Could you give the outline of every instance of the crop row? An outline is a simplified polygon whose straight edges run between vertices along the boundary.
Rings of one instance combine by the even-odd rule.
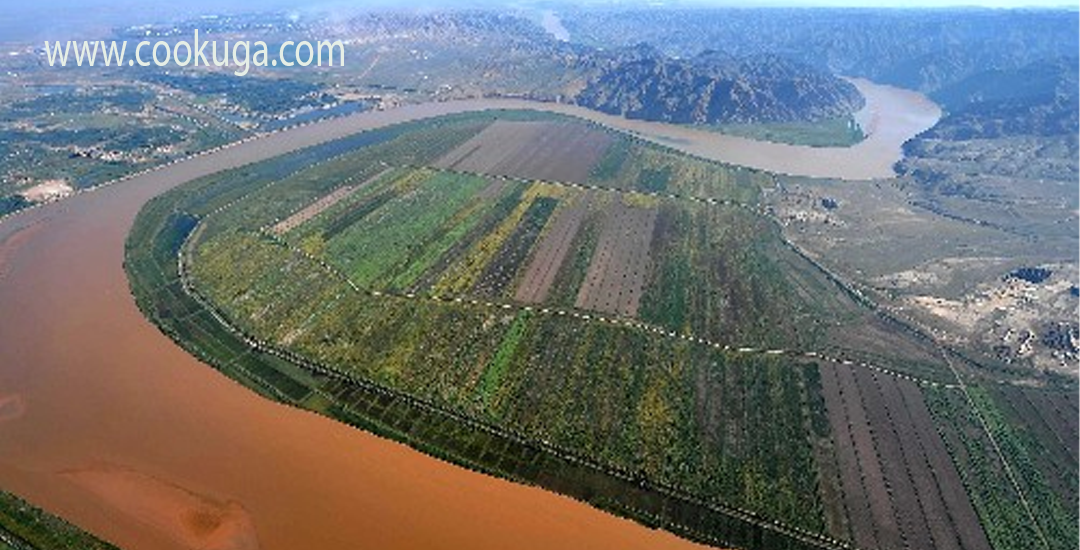
[[[1055,467],[1044,471],[1039,468],[1042,454],[1068,452],[1054,449],[1052,443],[1040,440],[1015,417],[1006,414],[1008,407],[994,391],[975,386],[968,389],[976,409],[959,394],[937,390],[927,392],[927,399],[934,417],[954,459],[994,549],[1041,549],[1071,548],[1077,546],[1077,510],[1067,491],[1055,491],[1046,477],[1060,475],[1061,468]],[[1070,475],[1075,483],[1075,467]],[[988,429],[993,440],[985,433],[984,426]]]
[[[754,204],[761,189],[772,186],[771,176],[765,173],[690,157],[632,139],[626,136],[619,136],[594,166],[590,174],[589,183],[615,188],[635,191],[672,193],[684,196],[696,196],[730,200],[744,204]]]

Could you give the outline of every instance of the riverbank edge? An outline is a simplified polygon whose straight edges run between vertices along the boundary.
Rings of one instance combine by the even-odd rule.
[[[117,550],[116,547],[93,536],[70,523],[37,507],[10,493],[0,490],[0,550],[62,550],[62,548],[77,548],[81,550]]]

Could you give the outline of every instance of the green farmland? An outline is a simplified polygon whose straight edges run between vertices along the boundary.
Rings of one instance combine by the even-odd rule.
[[[972,475],[952,439],[942,445],[935,425],[967,407],[941,352],[913,329],[895,323],[786,241],[757,198],[774,184],[770,174],[708,162],[556,115],[498,112],[455,116],[386,128],[190,182],[154,200],[143,210],[129,239],[126,267],[141,310],[186,349],[265,396],[316,411],[474,469],[550,489],[702,542],[741,548],[845,548],[850,544],[900,548],[918,533],[955,539],[955,548],[1020,548],[982,528],[987,517],[1022,518],[969,498]],[[1058,541],[1069,538],[1057,523],[1076,519],[1053,484],[1031,481],[1041,502],[1056,514],[1046,531]],[[917,476],[928,464],[950,476],[939,484],[960,497],[925,492]],[[588,147],[568,147],[560,131],[587,136]],[[963,451],[993,462],[989,449],[971,443]],[[992,426],[1004,435],[1016,419],[1002,414]],[[863,514],[858,502],[884,503]],[[515,142],[505,135],[547,136]]]
[[[63,520],[51,515],[19,498],[6,492],[0,491],[0,549],[5,550],[115,550],[115,547],[92,536]]]

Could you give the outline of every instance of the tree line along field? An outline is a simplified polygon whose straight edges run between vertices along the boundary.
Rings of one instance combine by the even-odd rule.
[[[141,309],[184,347],[267,396],[315,410],[480,470],[547,487],[706,542],[750,548],[859,547],[1021,548],[988,522],[1017,520],[1019,505],[981,486],[997,454],[984,446],[953,442],[950,419],[971,409],[937,350],[873,313],[782,239],[777,228],[755,205],[758,192],[772,183],[768,174],[706,162],[560,116],[502,112],[449,117],[374,131],[187,184],[147,205],[131,237],[127,266]],[[1032,430],[1036,443],[1052,447],[1075,466],[1076,452],[1062,451],[1064,410],[1075,411],[1075,402],[1054,403],[1053,429]],[[1070,502],[1067,480],[1031,481],[1047,507]],[[1001,416],[999,428],[1029,433],[1016,417]],[[1068,540],[1068,533],[1054,532],[1052,544]]]

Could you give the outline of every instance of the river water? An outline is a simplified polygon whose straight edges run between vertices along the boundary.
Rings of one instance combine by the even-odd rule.
[[[757,144],[765,151],[749,157],[742,140],[683,128],[627,121],[567,106],[486,100],[411,106],[385,112],[368,112],[284,131],[159,169],[102,189],[16,215],[0,222],[0,485],[129,550],[163,550],[471,548],[689,548],[695,545],[552,493],[473,473],[319,416],[266,401],[190,357],[141,316],[130,295],[122,267],[124,240],[138,211],[151,197],[194,178],[360,131],[402,121],[487,108],[538,108],[580,115],[706,156],[728,161],[763,159],[775,164],[790,154],[825,172],[825,160],[809,160],[817,149]],[[848,150],[849,176],[880,175],[887,152],[860,151]],[[893,108],[879,108],[868,144],[879,134],[881,147],[889,149],[902,133],[894,128]],[[916,97],[916,118],[923,125],[922,101]]]
[[[567,105],[551,105],[543,108],[580,117],[701,157],[788,175],[856,180],[893,177],[893,163],[902,157],[902,146],[905,141],[936,124],[942,113],[939,107],[922,94],[908,90],[874,83],[864,79],[849,79],[866,98],[866,107],[855,116],[868,138],[851,147],[811,147],[759,141],[686,126],[628,119]]]

